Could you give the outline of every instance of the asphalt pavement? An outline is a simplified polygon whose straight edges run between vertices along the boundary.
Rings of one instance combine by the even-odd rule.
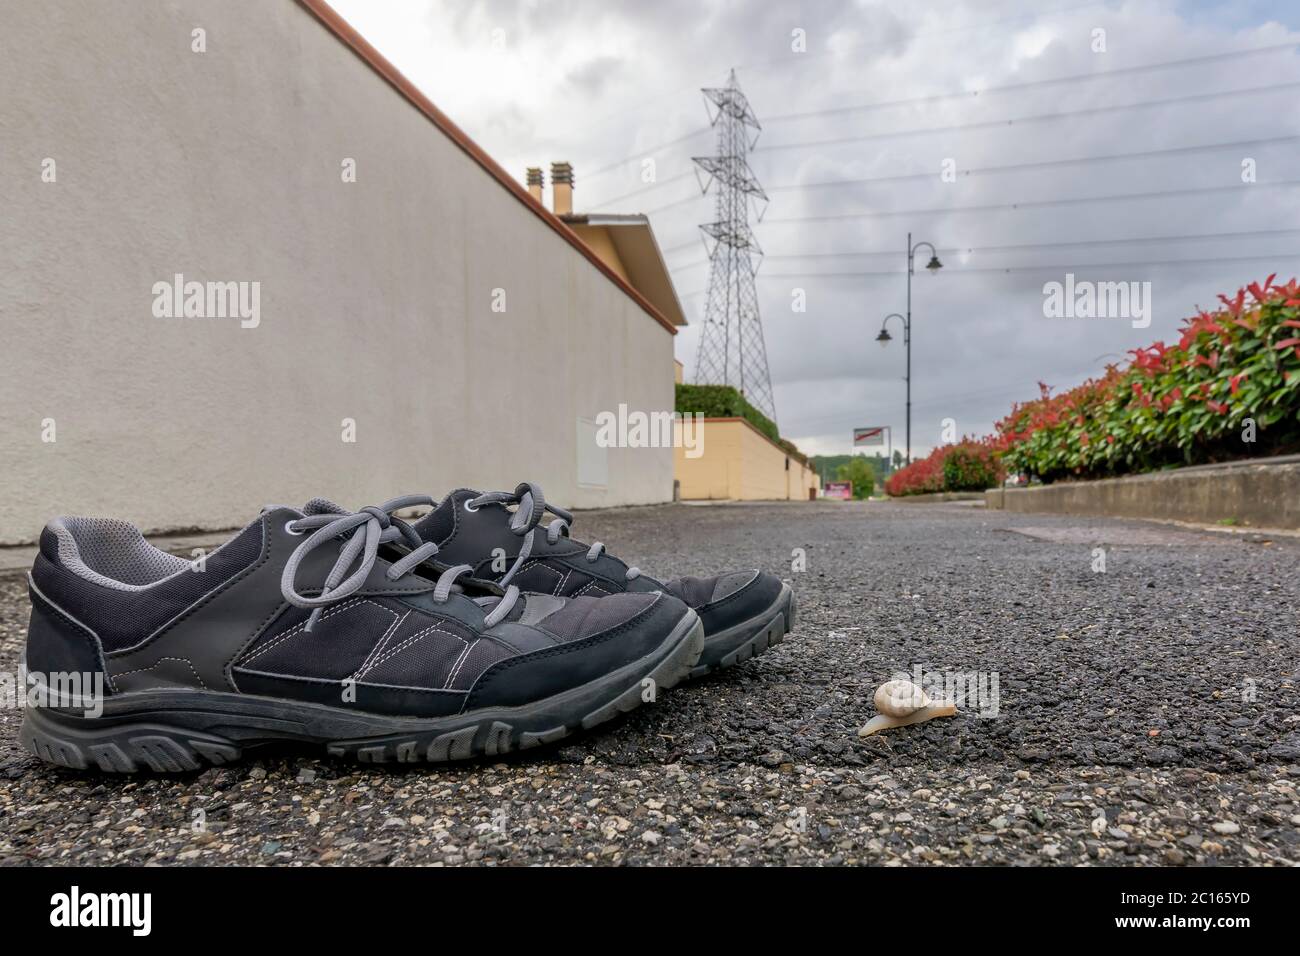
[[[184,776],[80,774],[44,766],[17,746],[20,710],[0,708],[0,863],[161,864],[898,864],[965,863],[1233,865],[1300,863],[1300,703],[1295,670],[1300,659],[1300,541],[1288,537],[1195,530],[1141,522],[1004,514],[968,504],[820,503],[640,507],[578,514],[575,531],[658,576],[760,566],[792,582],[801,608],[796,633],[761,657],[721,674],[665,692],[656,702],[563,745],[481,764],[374,768],[341,763],[317,753],[283,752]],[[876,686],[900,671],[964,695],[959,715],[862,739]],[[14,673],[28,615],[24,578],[0,576],[0,671]]]

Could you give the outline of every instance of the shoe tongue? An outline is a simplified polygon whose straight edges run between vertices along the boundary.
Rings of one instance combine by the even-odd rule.
[[[348,514],[348,511],[335,503],[327,499],[319,497],[314,497],[303,507],[302,512],[305,515],[340,514]]]
[[[459,489],[448,494],[436,508],[412,526],[422,540],[441,544],[454,532],[456,519],[455,510],[465,498],[477,497],[480,493],[471,489]]]
[[[505,620],[512,622],[518,621],[525,612],[530,595],[521,593],[512,609],[507,613]],[[474,602],[486,613],[493,611],[502,600],[503,596],[493,595],[486,595],[473,598]]]

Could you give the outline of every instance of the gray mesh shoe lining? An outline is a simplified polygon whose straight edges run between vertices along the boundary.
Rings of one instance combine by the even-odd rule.
[[[59,539],[53,528],[48,526],[42,532],[41,549],[32,572],[43,593],[67,612],[97,633],[106,652],[125,649],[136,644],[206,594],[222,586],[257,560],[263,549],[263,528],[261,520],[256,520],[208,556],[201,566],[187,563],[185,569],[147,586],[125,584],[91,572],[78,560],[76,569],[66,567],[59,555]]]
[[[158,549],[146,541],[140,531],[128,522],[112,518],[62,517],[49,522],[48,528],[56,535],[60,563],[69,570],[99,585],[122,590],[136,590],[151,586],[177,573],[190,570],[191,562]]]

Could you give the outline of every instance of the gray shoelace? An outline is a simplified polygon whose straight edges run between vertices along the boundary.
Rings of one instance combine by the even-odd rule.
[[[568,537],[573,519],[572,513],[555,505],[547,503],[539,486],[530,482],[523,482],[517,486],[514,492],[491,492],[483,494],[469,501],[467,507],[474,510],[485,505],[518,506],[511,520],[511,531],[526,538],[515,561],[498,583],[505,587],[528,559],[532,551],[536,532],[547,510],[556,516],[545,528],[548,545],[554,545],[562,534]],[[605,550],[603,543],[595,542],[588,548],[586,560],[593,564]],[[641,572],[638,567],[628,567],[624,578],[629,582],[640,576]]]
[[[305,629],[310,632],[326,606],[347,598],[362,588],[374,566],[380,545],[401,540],[412,550],[387,568],[385,576],[394,582],[439,552],[434,542],[423,542],[410,525],[390,514],[403,508],[434,504],[428,496],[407,496],[389,500],[377,506],[368,506],[356,512],[326,513],[305,515],[288,523],[288,529],[296,534],[315,529],[292,553],[283,570],[281,588],[284,599],[292,605],[311,610]],[[314,549],[346,535],[347,539],[318,596],[306,596],[296,590],[296,580],[299,566]],[[433,600],[441,604],[448,599],[458,578],[473,571],[471,565],[457,565],[442,572],[434,585]],[[507,616],[519,598],[519,590],[511,585],[496,606],[485,618],[485,625],[492,626]]]

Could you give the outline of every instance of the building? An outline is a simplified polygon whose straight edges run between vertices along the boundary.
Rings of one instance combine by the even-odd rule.
[[[702,429],[701,455],[694,455],[683,440],[680,425],[675,433],[674,470],[680,498],[687,500],[809,500],[815,498],[821,482],[805,456],[771,440],[747,420],[737,417],[705,419]],[[574,171],[569,163],[551,163],[553,211],[614,271],[678,326],[687,324],[684,313],[646,215],[579,213],[573,211]],[[545,176],[539,166],[527,169],[525,180],[534,199],[541,203]],[[674,360],[673,382],[683,383],[682,362]]]
[[[674,285],[647,216],[640,214],[577,214],[567,207],[571,201],[572,187],[556,184],[553,179],[557,216],[621,278],[639,292],[676,326],[685,326],[687,322]],[[559,174],[573,176],[567,164],[555,164],[564,166],[566,171]]]
[[[642,214],[621,214],[577,213],[573,212],[574,170],[568,162],[551,163],[553,212],[611,272],[640,294],[676,327],[685,326],[687,321],[669,271],[647,216]],[[525,179],[530,196],[539,204],[543,203],[544,176],[540,167],[529,167]],[[674,367],[680,369],[681,363],[674,358]]]
[[[567,223],[539,204],[321,0],[214,3],[177,0],[166,4],[18,4],[5,14],[8,57],[0,59],[0,209],[0,308],[7,364],[0,381],[0,543],[30,542],[54,513],[105,514],[128,518],[148,530],[235,527],[271,501],[300,502],[318,493],[355,507],[401,493],[440,494],[456,486],[510,487],[524,478],[539,482],[553,500],[575,507],[661,502],[673,497],[671,448],[602,448],[594,443],[596,417],[619,408],[673,409],[673,336],[682,319],[673,291],[641,275],[658,251],[643,219],[575,217]],[[592,250],[605,241],[618,258]]]
[[[705,418],[696,439],[699,455],[693,455],[689,446],[692,442],[676,441],[674,466],[681,500],[814,500],[820,487],[819,476],[806,457],[773,441],[744,417]]]

